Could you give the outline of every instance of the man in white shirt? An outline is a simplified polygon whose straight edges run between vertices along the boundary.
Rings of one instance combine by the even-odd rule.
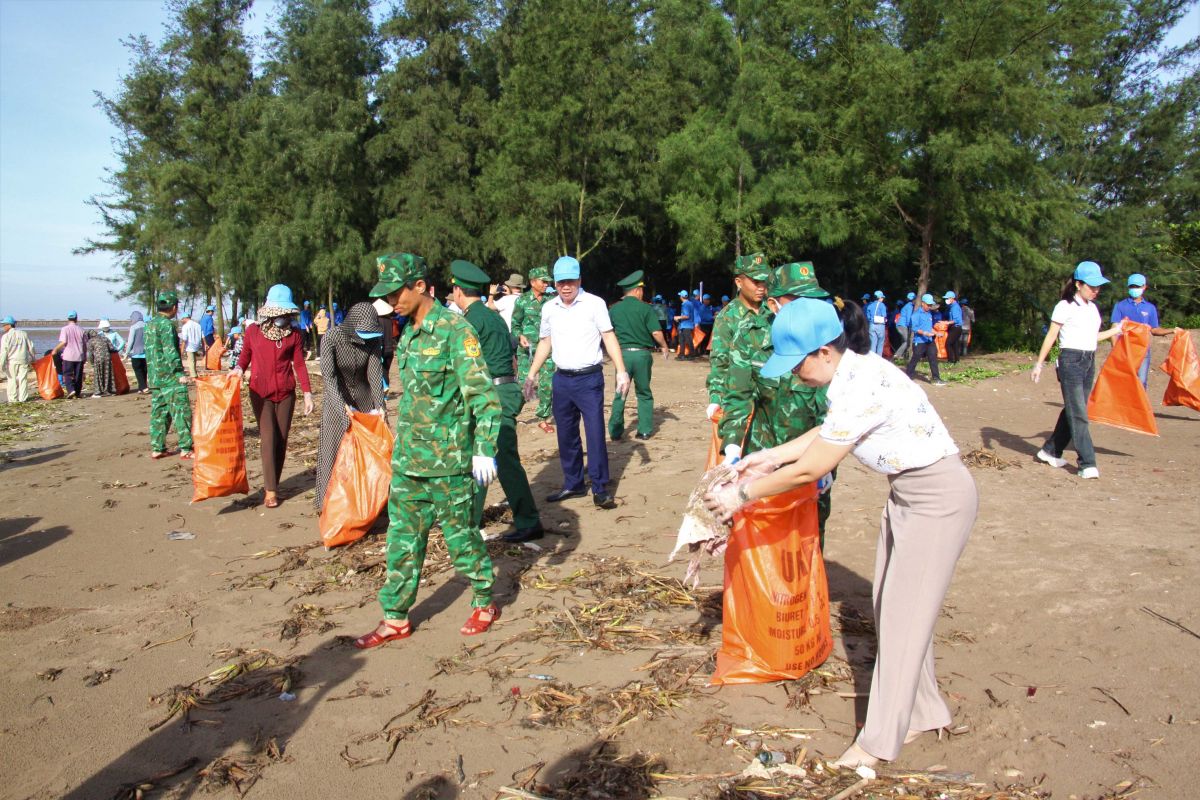
[[[553,272],[557,297],[543,305],[538,345],[523,387],[527,402],[536,396],[539,371],[552,352],[556,370],[553,378],[552,403],[564,480],[563,489],[545,498],[550,502],[585,496],[583,451],[578,427],[582,416],[587,442],[587,470],[591,480],[594,505],[604,509],[616,508],[616,502],[607,490],[609,475],[603,403],[604,384],[602,343],[617,369],[616,391],[625,397],[631,384],[604,300],[580,289],[580,265],[576,259],[564,255],[555,262]]]
[[[195,378],[197,373],[199,355],[203,350],[204,340],[202,328],[199,323],[188,315],[183,317],[180,332],[180,339],[183,350],[183,363],[190,377]]]
[[[507,290],[506,294],[497,299],[491,304],[501,316],[511,332],[513,311],[516,303],[526,286],[526,279],[518,273],[512,273],[504,285]]]

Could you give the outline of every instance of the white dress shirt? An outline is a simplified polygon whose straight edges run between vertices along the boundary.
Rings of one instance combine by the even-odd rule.
[[[569,306],[564,304],[561,297],[556,296],[542,307],[539,338],[550,337],[552,348],[552,357],[557,368],[572,370],[582,369],[600,364],[603,359],[601,334],[613,329],[606,304],[601,298],[580,289],[573,303]]]

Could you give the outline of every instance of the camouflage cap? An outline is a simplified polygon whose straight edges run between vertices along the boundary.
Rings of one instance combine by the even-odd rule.
[[[548,266],[539,266],[530,270],[529,275],[528,274],[529,280],[539,279],[547,282],[551,281],[550,271]]]
[[[799,297],[822,299],[830,297],[829,293],[819,286],[812,262],[805,261],[785,264],[775,269],[772,275],[767,296],[776,298],[789,295]]]
[[[167,290],[163,291],[160,291],[156,297],[156,302],[165,306],[177,305],[178,301],[178,296],[176,292],[172,290]]]
[[[408,253],[381,255],[377,260],[379,278],[368,294],[372,298],[385,296],[401,289],[406,285],[417,280],[427,280],[428,272],[424,258]]]
[[[771,272],[764,253],[755,253],[738,257],[735,261],[734,276],[743,275],[757,281],[765,281],[770,278]]]
[[[450,269],[452,283],[463,288],[480,291],[485,290],[490,286],[491,278],[480,268],[471,262],[463,260],[456,260],[451,263]]]

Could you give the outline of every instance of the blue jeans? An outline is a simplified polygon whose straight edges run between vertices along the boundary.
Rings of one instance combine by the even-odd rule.
[[[885,325],[871,325],[869,331],[871,352],[876,354],[882,356],[887,333],[887,329]]]
[[[1151,352],[1149,347],[1147,350],[1145,357],[1138,370],[1138,375],[1139,379],[1142,383],[1144,388],[1148,388],[1148,380],[1151,358]]]
[[[1065,406],[1061,411],[1052,434],[1043,447],[1044,452],[1061,458],[1067,446],[1073,442],[1079,457],[1079,469],[1097,466],[1095,452],[1090,432],[1087,413],[1087,403],[1095,375],[1095,351],[1065,349],[1060,352],[1057,370]]]

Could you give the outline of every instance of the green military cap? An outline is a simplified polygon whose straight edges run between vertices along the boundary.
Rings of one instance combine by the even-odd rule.
[[[550,272],[548,266],[541,266],[531,269],[528,276],[530,280],[539,279],[549,282],[551,281]]]
[[[156,298],[156,302],[165,306],[177,305],[178,301],[178,297],[176,292],[172,290],[166,290],[158,293]]]
[[[776,298],[787,295],[798,297],[821,299],[830,297],[829,293],[819,286],[813,265],[810,261],[788,263],[775,269],[768,290],[768,296]]]
[[[637,270],[617,282],[617,285],[625,291],[629,291],[643,285],[644,270]]]
[[[468,261],[462,260],[456,260],[451,263],[450,269],[452,283],[466,289],[487,290],[491,281],[490,277],[478,266]]]
[[[735,260],[734,276],[743,275],[757,281],[765,281],[770,278],[771,272],[766,257],[762,252],[741,256]]]
[[[381,255],[377,260],[379,278],[368,294],[372,298],[385,296],[401,289],[409,283],[422,279],[427,279],[428,273],[424,258],[408,253]]]

